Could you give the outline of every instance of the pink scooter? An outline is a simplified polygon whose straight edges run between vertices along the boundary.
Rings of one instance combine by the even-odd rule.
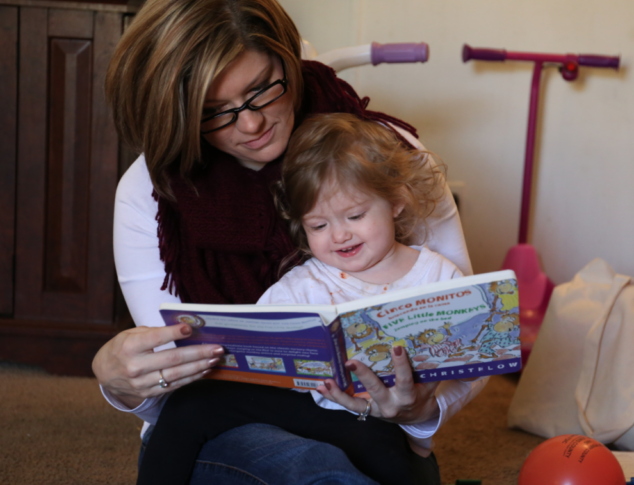
[[[619,69],[620,57],[592,55],[579,55],[567,54],[563,55],[522,52],[510,52],[505,50],[473,48],[465,44],[462,53],[463,63],[471,60],[494,61],[503,61],[510,60],[534,62],[531,92],[526,146],[518,244],[509,250],[503,264],[503,269],[513,269],[517,276],[520,299],[520,320],[522,324],[521,343],[522,362],[526,363],[545,314],[554,287],[553,283],[542,270],[534,247],[527,243],[527,238],[533,170],[534,148],[541,74],[544,63],[557,64],[565,81],[572,81],[577,78],[580,66]]]

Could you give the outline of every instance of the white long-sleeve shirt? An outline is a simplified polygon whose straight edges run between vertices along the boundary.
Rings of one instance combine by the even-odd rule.
[[[161,288],[165,275],[164,263],[160,260],[156,216],[159,206],[152,196],[153,188],[144,156],[142,154],[130,167],[119,182],[115,199],[114,225],[113,238],[115,263],[119,282],[133,320],[137,326],[155,327],[165,325],[158,310],[162,303],[180,303],[180,299]],[[451,261],[466,275],[473,274],[458,213],[450,191],[445,186],[445,193],[431,216],[426,220],[427,236],[426,245],[431,249],[438,252]],[[146,422],[142,434],[147,429],[148,423],[155,424],[167,395],[147,399],[134,409],[128,408],[106,390],[101,390],[109,403],[121,411],[134,413]],[[479,392],[479,384],[473,384],[459,393],[453,392],[437,396],[442,416],[450,417]],[[446,419],[431,423],[422,423],[419,427],[435,431]],[[424,149],[422,145],[407,131],[398,131],[415,146]],[[174,347],[175,343],[170,343],[154,350],[161,350]]]

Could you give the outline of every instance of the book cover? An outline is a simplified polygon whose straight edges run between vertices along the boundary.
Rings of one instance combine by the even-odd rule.
[[[294,309],[289,307],[284,311],[273,311],[265,306],[241,305],[170,305],[161,305],[161,314],[167,325],[186,323],[193,327],[193,334],[189,338],[177,341],[177,345],[181,346],[211,343],[222,345],[226,353],[209,375],[210,378],[301,389],[314,389],[327,378],[332,378],[345,392],[352,392],[350,373],[345,368],[345,344],[342,330],[338,321],[326,322],[320,314],[308,309]],[[326,308],[321,313],[328,313]]]
[[[302,389],[314,389],[327,378],[333,378],[342,390],[351,393],[365,392],[365,388],[344,367],[345,360],[354,358],[369,366],[388,387],[395,384],[390,350],[397,345],[406,350],[413,368],[414,381],[421,382],[469,378],[520,371],[521,366],[520,343],[519,300],[515,274],[509,270],[451,280],[385,294],[336,306],[308,305],[220,305],[166,304],[161,306],[161,314],[168,325],[187,323],[195,329],[191,338],[177,341],[177,346],[213,343],[223,345],[227,354],[209,376],[214,378]]]

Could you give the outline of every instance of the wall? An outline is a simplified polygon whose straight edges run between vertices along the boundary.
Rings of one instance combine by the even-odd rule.
[[[430,60],[427,64],[359,67],[341,74],[362,94],[372,97],[370,107],[400,117],[417,127],[424,145],[440,155],[449,168],[449,180],[464,182],[462,216],[467,242],[476,273],[499,269],[507,250],[517,242],[523,165],[532,64],[516,62],[498,63],[472,62],[462,64],[461,53],[463,42],[475,47],[505,48],[512,51],[622,55],[621,71],[584,68],[575,83],[565,82],[553,67],[543,73],[531,223],[528,240],[538,249],[546,272],[557,284],[568,280],[595,256],[605,258],[618,272],[634,276],[634,83],[630,68],[634,53],[634,3],[628,0],[394,0],[280,0],[304,35],[321,53],[340,47],[379,42],[427,42],[430,46]]]

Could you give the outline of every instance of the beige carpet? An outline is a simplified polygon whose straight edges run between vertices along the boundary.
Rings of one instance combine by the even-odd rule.
[[[136,477],[136,461],[139,444],[140,421],[136,417],[115,411],[102,398],[95,379],[51,376],[39,370],[4,363],[0,367],[0,485],[63,485],[134,484]],[[458,479],[482,479],[482,485],[508,485],[516,483],[520,467],[529,452],[543,440],[519,431],[508,430],[505,425],[506,413],[515,388],[515,381],[504,377],[495,377],[478,397],[446,425],[438,435],[436,451],[444,484],[453,483]]]
[[[63,485],[134,484],[136,479],[136,457],[138,452],[140,420],[134,416],[118,412],[109,406],[100,394],[95,378],[55,377],[42,372],[15,366],[3,365],[0,370],[0,485]]]
[[[517,378],[504,376],[493,376],[482,392],[458,414],[451,419],[440,431],[435,439],[436,443],[435,453],[440,464],[443,483],[454,483],[458,479],[481,479],[483,485],[511,485],[516,484],[521,467],[528,454],[545,439],[521,431],[508,429],[506,425],[507,414],[517,383]]]

